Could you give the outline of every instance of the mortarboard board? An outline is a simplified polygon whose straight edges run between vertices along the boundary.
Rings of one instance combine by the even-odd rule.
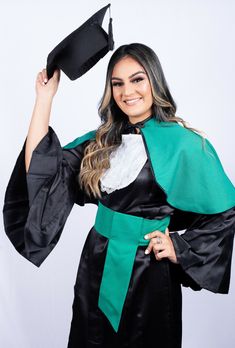
[[[49,54],[47,58],[47,74],[49,80],[53,75],[54,71],[58,68],[62,70],[71,80],[74,80],[86,73],[89,70],[102,58],[111,50],[113,50],[114,46],[112,26],[112,18],[109,19],[108,34],[102,27],[103,19],[107,9],[111,7],[109,3],[108,5],[102,8],[92,16],[78,28],[59,43]]]

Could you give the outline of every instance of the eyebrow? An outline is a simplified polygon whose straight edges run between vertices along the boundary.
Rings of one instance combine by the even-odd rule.
[[[143,71],[139,71],[129,76],[129,78],[131,78],[136,75],[140,73],[145,74],[147,74]],[[111,80],[115,80],[113,79],[118,80],[122,81],[122,79],[117,77],[112,77]]]

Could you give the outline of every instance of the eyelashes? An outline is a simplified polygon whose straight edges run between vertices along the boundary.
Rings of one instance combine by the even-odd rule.
[[[130,82],[137,83],[141,81],[145,79],[143,78],[139,77],[135,79]],[[123,83],[121,82],[113,82],[112,85],[113,87],[117,86],[118,87],[123,85]]]

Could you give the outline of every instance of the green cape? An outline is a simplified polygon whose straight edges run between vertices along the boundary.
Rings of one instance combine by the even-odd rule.
[[[167,202],[172,206],[181,210],[186,211],[204,214],[213,214],[222,212],[235,206],[235,189],[225,172],[218,156],[214,148],[207,138],[203,147],[202,137],[198,134],[174,122],[159,122],[155,118],[151,118],[142,124],[144,125],[140,129],[146,147],[146,151],[151,164],[152,170],[156,181],[166,193],[167,197]],[[92,130],[63,147],[64,149],[73,148],[87,140],[95,138],[96,130]]]

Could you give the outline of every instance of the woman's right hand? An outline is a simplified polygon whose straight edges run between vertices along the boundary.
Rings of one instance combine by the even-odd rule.
[[[46,69],[43,69],[42,71],[38,73],[36,80],[36,84],[35,86],[37,98],[41,99],[52,99],[56,93],[57,91],[60,79],[60,70],[56,69],[52,77],[48,80]]]

